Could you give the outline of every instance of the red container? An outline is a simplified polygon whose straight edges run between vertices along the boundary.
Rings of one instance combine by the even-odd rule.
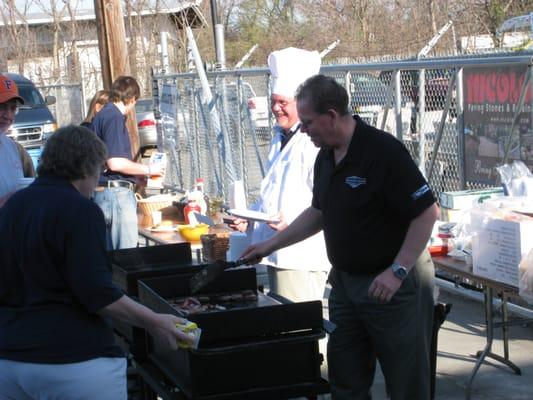
[[[185,223],[190,225],[190,221],[189,216],[191,212],[201,213],[201,209],[200,205],[195,202],[191,201],[184,207],[184,215]]]
[[[447,256],[447,255],[450,250],[450,243],[449,239],[451,239],[453,235],[446,233],[438,233],[437,236],[441,243],[429,246],[428,250],[429,250],[431,256]]]
[[[447,256],[448,252],[448,246],[447,244],[445,245],[439,245],[429,246],[429,248],[428,249],[431,256]]]

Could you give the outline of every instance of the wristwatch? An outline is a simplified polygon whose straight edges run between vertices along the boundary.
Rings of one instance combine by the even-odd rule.
[[[392,271],[395,277],[403,281],[407,276],[408,272],[407,268],[403,266],[398,263],[394,262],[391,266]]]

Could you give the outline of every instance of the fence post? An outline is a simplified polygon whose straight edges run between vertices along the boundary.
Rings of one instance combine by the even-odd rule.
[[[425,90],[425,69],[419,69],[418,106],[417,125],[419,136],[419,168],[422,174],[426,177],[426,169],[425,165],[426,159],[425,153],[426,133],[424,130],[424,126],[423,121],[425,118],[425,110],[426,106],[425,95],[426,95]]]
[[[401,72],[398,68],[394,73],[393,78],[394,76],[395,98],[395,112],[396,136],[398,140],[403,141],[402,119],[401,112],[402,105],[401,82]]]
[[[242,111],[243,101],[243,80],[242,75],[238,75],[236,88],[238,111],[237,109],[238,121],[238,132],[237,141],[239,145],[240,149],[239,176],[243,181],[246,188],[247,182],[245,172],[245,157],[246,153],[245,149],[244,132],[244,123]],[[251,129],[254,129],[253,125]]]
[[[464,120],[464,101],[463,78],[463,67],[456,68],[456,112],[457,116],[456,121],[457,141],[458,147],[457,155],[458,159],[458,170],[460,189],[465,190],[466,189],[465,166],[465,161]]]

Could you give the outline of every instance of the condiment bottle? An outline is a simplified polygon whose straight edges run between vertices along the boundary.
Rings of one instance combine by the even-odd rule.
[[[201,214],[206,215],[207,215],[209,203],[209,199],[207,195],[204,192],[204,182],[203,178],[196,178],[195,190],[201,193],[197,201],[200,206],[201,210]]]
[[[195,216],[194,215],[195,211],[197,213],[201,213],[201,208],[197,201],[193,198],[189,198],[187,204],[184,208],[184,215],[185,223],[193,225],[197,224],[197,220]]]

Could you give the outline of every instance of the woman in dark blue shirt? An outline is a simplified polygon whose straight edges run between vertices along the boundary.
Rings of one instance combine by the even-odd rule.
[[[106,160],[106,151],[104,143],[84,127],[70,126],[58,130],[47,142],[38,169],[39,177],[29,187],[14,194],[0,211],[0,335],[0,399],[63,398],[94,399],[126,399],[126,361],[119,348],[115,345],[113,332],[107,318],[116,318],[148,330],[156,339],[168,344],[171,349],[177,349],[177,339],[188,340],[174,325],[184,321],[172,315],[157,314],[130,299],[112,284],[110,265],[106,256],[105,223],[102,211],[90,198],[98,181],[101,170]]]

